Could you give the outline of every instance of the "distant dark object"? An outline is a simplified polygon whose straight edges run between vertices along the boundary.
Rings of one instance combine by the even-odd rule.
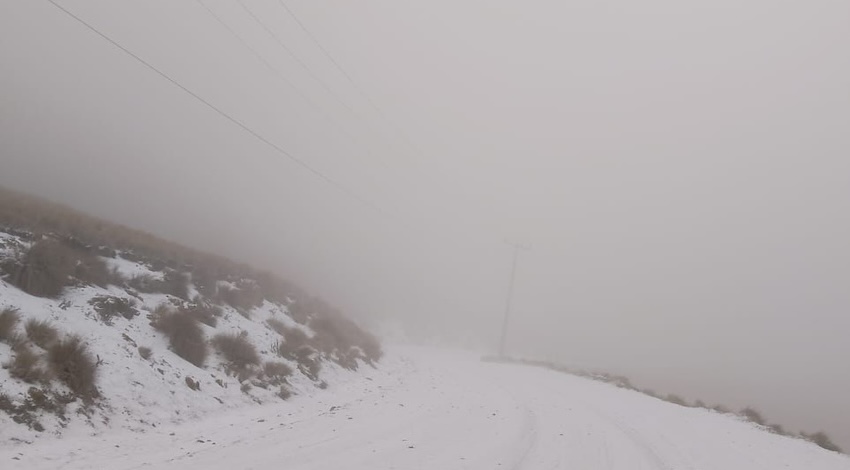
[[[200,391],[200,383],[192,378],[188,376],[185,377],[185,382],[188,387],[189,388],[194,391]]]
[[[788,434],[782,425],[778,424],[772,424],[768,425],[768,427],[771,431],[777,434],[782,435],[788,435]]]
[[[667,402],[682,406],[688,406],[688,405],[684,398],[681,397],[675,394],[669,394],[663,399]]]
[[[142,346],[138,347],[138,351],[141,358],[147,360],[149,360],[152,356],[152,352],[151,348]]]
[[[826,433],[821,431],[813,434],[801,433],[802,437],[812,442],[825,449],[841,453],[842,449],[834,443],[831,439]]]
[[[751,407],[747,407],[741,410],[740,414],[748,420],[760,425],[765,425],[766,422],[763,416],[755,409]]]

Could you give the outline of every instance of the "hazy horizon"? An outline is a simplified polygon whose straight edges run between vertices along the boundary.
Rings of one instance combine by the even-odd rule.
[[[846,358],[850,353],[850,71],[850,4],[842,2],[640,2],[396,2],[385,0],[351,3],[262,0],[182,2],[120,2],[67,0],[56,2],[291,156],[278,152],[126,54],[48,2],[6,2],[0,5],[0,185],[22,190],[167,238],[268,268],[303,285],[363,321],[419,338],[495,350],[504,311],[512,252],[505,240],[527,243],[518,264],[508,343],[508,352],[627,374],[643,386],[736,407],[752,405],[791,430],[827,431],[845,448],[850,447],[850,380]]]

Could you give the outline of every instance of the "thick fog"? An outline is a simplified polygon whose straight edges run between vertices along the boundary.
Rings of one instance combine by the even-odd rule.
[[[0,3],[0,185],[27,191],[152,233],[268,268],[296,281],[373,327],[415,339],[496,351],[505,305],[514,240],[531,248],[520,252],[507,343],[508,353],[628,374],[639,385],[737,408],[749,404],[792,430],[826,430],[841,444],[850,448],[850,151],[850,3],[843,1],[661,1],[361,1],[251,0],[155,1],[57,0],[58,4],[125,48],[120,49],[48,1],[12,0]],[[129,55],[127,50],[176,82],[178,86]]]

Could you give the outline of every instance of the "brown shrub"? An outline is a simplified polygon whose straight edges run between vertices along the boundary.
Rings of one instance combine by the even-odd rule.
[[[321,362],[317,358],[311,357],[310,358],[306,358],[299,361],[298,369],[307,377],[314,381],[319,381],[319,374],[321,370]]]
[[[263,372],[269,383],[273,385],[278,385],[286,382],[286,379],[295,371],[288,365],[286,363],[274,361],[268,361],[263,366]]]
[[[219,297],[226,303],[241,312],[246,312],[263,304],[264,299],[262,291],[256,283],[244,280],[240,280],[237,284],[236,288],[222,287],[218,289]]]
[[[721,404],[714,405],[716,406],[711,407],[711,409],[719,413],[726,414],[731,413],[731,409]]]
[[[46,350],[59,339],[59,331],[48,322],[31,319],[26,322],[25,327],[26,334],[30,341],[41,348]]]
[[[655,390],[647,388],[645,389],[640,390],[640,392],[651,397],[656,398],[661,398],[658,393]]]
[[[171,350],[177,355],[198,367],[203,367],[205,361],[208,354],[207,342],[197,320],[190,316],[182,313],[169,312],[158,308],[152,319],[152,327],[165,334],[168,339]]]
[[[71,336],[52,345],[48,351],[48,359],[55,376],[63,383],[76,395],[85,399],[97,397],[96,382],[96,363],[89,353],[81,338],[77,336]]]
[[[27,383],[48,382],[50,378],[49,372],[39,365],[39,356],[30,349],[26,347],[19,347],[16,351],[13,360],[4,365],[9,369],[9,373],[11,377],[19,379]]]
[[[271,318],[266,321],[267,326],[274,331],[283,336],[288,329],[284,322],[275,318]]]
[[[197,297],[193,303],[181,309],[184,313],[191,316],[200,322],[214,328],[217,326],[217,320],[223,313],[221,308],[202,300]]]
[[[361,329],[352,321],[344,317],[334,310],[330,310],[321,317],[315,317],[311,319],[309,325],[316,333],[311,343],[324,353],[329,354],[336,350],[346,353],[353,347],[360,348],[364,353],[365,358],[369,363],[379,360],[382,355],[382,351],[379,343],[375,337]]]
[[[132,319],[140,313],[135,307],[136,303],[133,299],[111,296],[95,296],[88,302],[98,314],[101,321],[107,325],[112,325],[115,317],[120,316],[128,320]]]
[[[740,411],[741,415],[750,421],[760,425],[765,425],[766,422],[760,412],[755,409],[751,407],[747,407]]]
[[[687,402],[681,397],[677,395],[673,394],[669,394],[663,399],[667,402],[682,406],[688,406]]]
[[[165,293],[184,300],[189,300],[189,279],[186,274],[169,269],[165,273],[161,286],[161,292]]]
[[[6,342],[13,337],[16,327],[20,320],[20,316],[18,313],[17,309],[9,308],[4,308],[0,313],[0,341]]]
[[[91,253],[78,250],[76,253],[77,257],[73,275],[77,280],[85,284],[96,285],[102,287],[115,283],[120,283],[121,279],[114,271],[110,271],[104,261],[95,255]]]
[[[279,390],[277,394],[277,396],[284,400],[288,400],[292,395],[292,393],[287,386],[283,385],[281,385]]]
[[[196,267],[192,272],[192,282],[198,292],[205,297],[210,299],[214,299],[218,297],[218,281],[220,277],[222,277],[218,270],[210,266],[204,266],[200,267]]]
[[[58,297],[66,286],[73,285],[72,275],[74,274],[79,256],[75,251],[59,241],[49,238],[45,238],[32,245],[23,258],[19,270],[11,279],[12,283],[22,290],[34,296],[53,298]]]
[[[841,453],[842,449],[832,441],[830,437],[826,433],[821,431],[813,434],[801,433],[801,436],[810,441],[825,449]]]
[[[260,359],[255,347],[250,342],[245,331],[238,334],[220,334],[215,336],[212,340],[212,344],[219,353],[223,355],[230,365],[238,369],[243,369],[249,366],[255,365],[259,365]]]
[[[782,435],[788,435],[788,434],[783,426],[779,424],[772,424],[768,425],[768,427],[771,431],[771,432]]]
[[[153,293],[159,290],[161,281],[148,274],[138,274],[126,281],[126,285],[140,292],[147,293]]]

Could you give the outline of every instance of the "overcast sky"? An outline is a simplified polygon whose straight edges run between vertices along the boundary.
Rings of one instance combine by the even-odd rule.
[[[850,448],[850,340],[850,3],[842,0],[582,1],[365,0],[285,1],[304,27],[275,0],[132,1],[58,0],[59,4],[256,134],[250,133],[129,56],[45,0],[10,0],[0,3],[0,182],[178,241],[274,269],[368,323],[387,322],[412,337],[459,341],[494,350],[503,313],[512,253],[506,238],[532,247],[520,255],[508,352],[626,373],[642,385],[736,407],[752,404],[792,429],[828,430]]]

